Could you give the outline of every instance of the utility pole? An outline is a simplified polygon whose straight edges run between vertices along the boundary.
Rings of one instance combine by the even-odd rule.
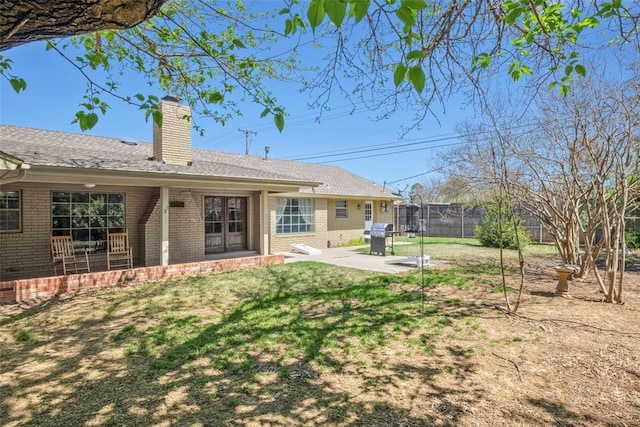
[[[244,153],[247,155],[249,155],[249,150],[250,146],[249,135],[257,135],[257,132],[249,130],[243,129],[238,129],[239,131],[244,133],[245,135],[246,152]]]

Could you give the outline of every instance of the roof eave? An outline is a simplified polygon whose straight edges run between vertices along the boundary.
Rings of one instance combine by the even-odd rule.
[[[230,176],[186,175],[188,174],[157,172],[108,170],[69,168],[54,166],[37,166],[33,165],[24,182],[43,182],[77,184],[91,183],[109,185],[141,186],[145,187],[154,186],[183,186],[195,188],[205,188],[218,187],[222,185],[230,185],[235,187],[269,189],[284,191],[289,191],[303,187],[316,187],[322,184],[314,181],[291,180],[276,178],[257,178]]]

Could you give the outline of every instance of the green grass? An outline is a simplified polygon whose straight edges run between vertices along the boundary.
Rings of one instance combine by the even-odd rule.
[[[492,260],[499,269],[499,249],[483,247],[476,238],[447,238],[425,237],[422,240],[422,250],[433,259],[454,262],[474,260],[482,263]],[[420,237],[413,238],[403,237],[396,237],[394,241],[394,251],[397,256],[415,256],[421,253]],[[523,249],[524,258],[557,259],[557,251],[554,245],[533,243]],[[503,257],[508,262],[515,262],[517,258],[517,250],[503,250]],[[369,253],[369,246],[355,250],[361,253]]]
[[[304,400],[317,402],[318,408],[332,407],[327,415],[332,423],[353,423],[353,412],[362,412],[355,398],[362,389],[383,394],[392,379],[415,373],[411,360],[419,360],[425,381],[450,371],[457,378],[472,370],[482,347],[456,344],[461,337],[485,337],[478,319],[487,307],[482,301],[468,303],[465,292],[491,288],[482,281],[497,271],[495,260],[474,258],[473,262],[451,263],[447,269],[415,269],[400,275],[381,274],[311,262],[300,262],[206,276],[194,276],[90,293],[47,306],[27,316],[5,322],[4,332],[19,341],[0,349],[7,371],[20,372],[26,357],[39,359],[47,373],[33,397],[32,377],[24,375],[6,395],[41,402],[16,419],[20,425],[84,425],[90,422],[102,425],[148,425],[150,416],[174,398],[166,419],[175,421],[174,425],[194,425],[206,418],[212,426],[232,424],[242,409],[261,401],[256,410],[270,410],[289,420],[281,425],[296,425],[288,404],[299,405],[298,392]],[[345,376],[363,381],[339,393],[326,388],[322,378]],[[183,393],[189,394],[182,407],[178,402]],[[385,408],[370,421],[387,412]]]
[[[363,237],[358,237],[360,238],[353,238],[344,243],[337,245],[341,247],[362,246],[367,244]]]
[[[286,360],[314,361],[328,367],[335,366],[335,354],[352,351],[352,347],[373,348],[386,344],[406,331],[411,331],[435,319],[420,316],[421,302],[419,293],[397,292],[389,288],[389,283],[395,281],[416,282],[413,276],[397,279],[393,276],[378,276],[350,277],[332,267],[309,263],[296,263],[289,266],[270,269],[259,277],[244,277],[233,282],[245,285],[222,290],[219,283],[210,283],[211,289],[201,284],[200,291],[207,295],[223,292],[234,293],[243,298],[230,307],[228,312],[216,319],[207,320],[191,315],[165,315],[156,325],[135,333],[129,326],[116,335],[129,340],[127,354],[151,357],[151,367],[160,372],[175,369],[193,360],[203,357],[210,359],[214,367],[232,372],[249,372],[257,362],[257,355],[266,356],[286,364]],[[257,282],[270,283],[271,289],[265,289]],[[167,311],[167,305],[162,309],[154,312]],[[205,278],[200,278],[201,282],[210,282]],[[435,306],[430,308],[434,312],[438,311]]]
[[[129,357],[146,358],[151,369],[158,374],[177,369],[198,358],[207,358],[214,368],[233,373],[250,374],[266,358],[283,367],[292,361],[313,362],[331,369],[337,366],[345,355],[359,351],[368,351],[390,343],[421,329],[430,331],[420,339],[412,342],[426,354],[433,354],[433,340],[461,316],[458,312],[453,319],[441,311],[443,306],[461,306],[461,300],[453,299],[437,303],[427,298],[423,311],[420,288],[421,276],[415,273],[404,275],[380,275],[309,262],[299,262],[247,272],[238,272],[207,277],[187,278],[169,283],[159,283],[132,290],[130,304],[137,305],[146,298],[141,310],[146,320],[154,319],[149,326],[127,325],[111,335],[111,341]],[[454,270],[425,271],[425,286],[465,286],[466,276]],[[231,301],[219,315],[203,317],[190,312],[191,307],[218,303],[222,300]],[[398,283],[413,286],[413,291],[404,292],[392,289],[389,285]]]
[[[37,336],[35,332],[31,330],[21,330],[17,332],[15,337],[16,341],[20,342],[24,342],[33,341],[37,340]]]

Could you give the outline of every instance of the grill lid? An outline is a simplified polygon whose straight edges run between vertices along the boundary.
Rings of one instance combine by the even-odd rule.
[[[393,230],[393,224],[389,223],[374,223],[371,228],[371,237],[388,237],[392,236]]]

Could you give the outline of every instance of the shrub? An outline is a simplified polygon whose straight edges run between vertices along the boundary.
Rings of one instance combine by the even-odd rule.
[[[493,205],[489,205],[484,208],[484,216],[482,222],[476,226],[475,234],[483,246],[488,247],[500,247],[501,236],[500,235],[500,226],[499,222],[500,216],[497,206]],[[521,221],[519,217],[512,217],[516,214],[510,214],[502,212],[502,247],[509,249],[517,249],[517,243],[519,239],[520,248],[527,246],[530,242],[530,237],[526,229],[521,225]],[[514,230],[514,221],[518,225]],[[518,240],[516,240],[516,228],[517,232]]]
[[[345,247],[356,246],[365,245],[368,243],[361,237],[357,238],[353,238],[346,242],[342,243],[337,246],[341,247]]]
[[[640,248],[640,230],[635,230],[637,231],[630,231],[625,233],[625,242],[628,248],[631,249],[636,249]]]

